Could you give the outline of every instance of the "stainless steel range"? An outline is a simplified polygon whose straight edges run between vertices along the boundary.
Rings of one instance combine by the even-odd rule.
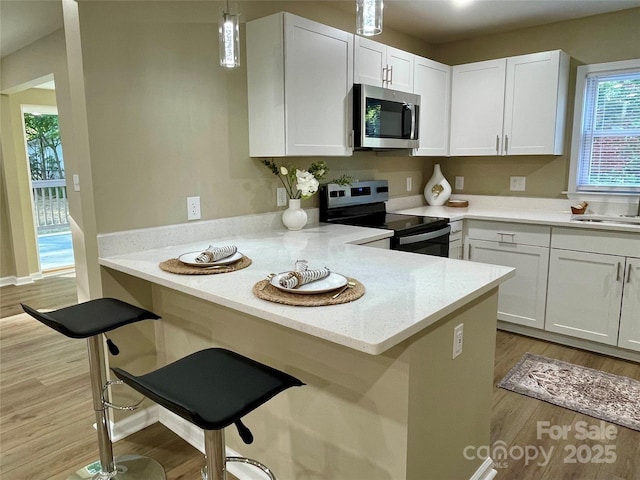
[[[327,184],[320,187],[320,221],[350,225],[393,230],[394,234],[391,240],[391,249],[436,256],[448,257],[449,251],[449,236],[450,232],[449,219],[442,217],[428,217],[387,213],[385,203],[389,198],[388,182],[384,180],[355,182],[350,185]]]

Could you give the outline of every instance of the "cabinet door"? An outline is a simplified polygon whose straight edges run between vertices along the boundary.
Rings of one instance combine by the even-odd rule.
[[[383,83],[386,67],[386,46],[378,42],[365,38],[359,36],[355,36],[354,83],[358,83],[382,87],[387,85]]]
[[[463,258],[463,244],[460,238],[456,239],[450,240],[449,247],[449,253],[448,258],[462,260]]]
[[[627,258],[627,264],[624,273],[624,283],[623,296],[618,343],[619,347],[640,351],[640,259],[636,258]]]
[[[450,90],[451,67],[422,57],[415,57],[414,74],[414,93],[419,94],[421,98],[421,102],[419,122],[419,148],[414,150],[414,156],[447,156],[449,151],[449,132]]]
[[[625,257],[555,249],[551,249],[547,299],[546,330],[586,339],[611,345],[617,345],[622,291],[621,271],[625,264]]]
[[[498,319],[509,322],[536,328],[544,328],[547,277],[549,257],[549,248],[508,243],[483,241],[471,239],[469,243],[470,247],[469,257],[471,261],[507,266],[516,268],[515,276],[508,280],[500,286],[498,301]]]
[[[504,97],[506,59],[500,59],[455,66],[452,69],[452,86],[450,155],[454,156],[477,155],[498,155],[502,150],[501,140],[503,127]]]
[[[386,62],[388,70],[386,87],[396,90],[410,93],[414,93],[414,55],[410,53],[391,47],[387,47]]]
[[[348,145],[348,133],[351,127],[351,107],[348,101],[353,82],[353,35],[345,32],[292,15],[285,15],[285,119],[287,136],[286,141],[287,155],[351,155],[351,149]]]
[[[544,154],[561,154],[565,112],[566,94],[568,67],[568,58],[562,51],[551,51],[507,58],[506,76],[503,153],[509,155]]]

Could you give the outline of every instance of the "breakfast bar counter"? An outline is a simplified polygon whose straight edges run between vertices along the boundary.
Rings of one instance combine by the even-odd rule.
[[[197,241],[157,241],[167,232],[130,232],[101,238],[102,244],[125,239],[129,249],[102,247],[103,293],[145,305],[163,317],[160,321],[118,330],[111,336],[127,354],[112,358],[111,363],[141,373],[208,346],[223,346],[285,371],[303,380],[307,386],[284,393],[245,419],[257,440],[247,447],[231,432],[226,439],[231,449],[263,461],[282,479],[382,479],[469,478],[491,470],[491,459],[464,457],[465,446],[488,445],[494,357],[498,285],[514,274],[510,268],[386,250],[362,245],[391,235],[388,231],[339,225],[314,224],[294,233],[280,228],[230,235],[220,228],[212,229],[219,234],[200,234]],[[354,301],[337,305],[305,307],[275,303],[258,298],[251,289],[269,274],[292,270],[297,260],[305,259],[311,269],[325,266],[364,285],[365,295]],[[233,245],[252,262],[248,267],[231,272],[202,275],[181,275],[160,270],[159,263],[187,252],[205,249],[209,245]],[[161,409],[155,417],[149,412],[146,422],[158,420],[201,449],[199,433],[190,431],[184,422]],[[462,323],[464,330],[463,351],[452,359],[453,329]],[[132,424],[131,418],[117,417],[117,422]],[[153,242],[140,241],[148,233]],[[239,471],[240,478],[255,478]]]

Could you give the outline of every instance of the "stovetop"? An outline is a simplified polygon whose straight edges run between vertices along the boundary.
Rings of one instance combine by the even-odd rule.
[[[444,227],[449,224],[449,219],[442,217],[428,217],[390,213],[386,212],[385,202],[389,199],[387,180],[375,180],[377,181],[356,182],[348,186],[329,184],[320,187],[320,221],[350,225],[393,230],[397,236],[434,231]]]
[[[381,212],[366,215],[356,216],[345,218],[335,218],[327,221],[334,223],[349,225],[392,230],[397,234],[406,234],[414,232],[425,232],[439,229],[446,226],[449,222],[449,218],[439,217],[428,217],[409,215]]]

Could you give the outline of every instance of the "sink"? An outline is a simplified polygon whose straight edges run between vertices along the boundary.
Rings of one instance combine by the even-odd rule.
[[[590,222],[601,222],[623,224],[636,225],[640,225],[640,216],[618,215],[610,215],[588,214],[582,214],[578,215],[571,215],[571,221]]]

